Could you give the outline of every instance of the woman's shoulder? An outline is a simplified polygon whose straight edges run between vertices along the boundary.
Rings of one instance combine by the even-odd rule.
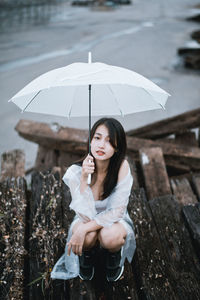
[[[74,175],[79,175],[81,172],[82,167],[81,166],[76,164],[73,164],[69,167],[68,167],[63,177],[63,178],[68,177]]]
[[[122,181],[129,173],[130,171],[130,167],[128,162],[125,158],[121,165],[119,170],[118,177],[118,182]]]

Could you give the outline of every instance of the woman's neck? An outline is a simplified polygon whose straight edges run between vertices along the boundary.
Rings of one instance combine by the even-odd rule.
[[[108,168],[109,164],[109,160],[103,161],[97,161],[96,159],[97,174],[103,174],[107,173]]]

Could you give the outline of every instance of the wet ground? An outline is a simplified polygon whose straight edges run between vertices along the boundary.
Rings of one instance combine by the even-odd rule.
[[[31,80],[43,73],[54,68],[61,67],[76,61],[87,61],[87,51],[92,51],[93,61],[99,61],[132,69],[152,80],[171,94],[164,111],[160,110],[139,113],[120,119],[126,130],[131,129],[196,108],[200,106],[200,96],[199,73],[186,70],[179,66],[179,59],[176,53],[178,48],[183,46],[190,41],[191,32],[200,28],[198,23],[184,20],[198,11],[193,7],[200,3],[200,0],[170,0],[166,1],[154,0],[136,0],[130,5],[116,6],[112,9],[102,11],[89,7],[79,7],[71,6],[69,2],[51,2],[51,4],[36,5],[27,7],[0,10],[0,93],[1,97],[0,122],[0,154],[5,151],[17,148],[24,149],[27,157],[27,168],[31,167],[34,163],[37,147],[36,145],[20,138],[13,128],[21,118],[47,122],[58,122],[65,126],[87,128],[87,121],[83,119],[73,119],[69,121],[64,118],[57,118],[49,116],[27,113],[21,114],[20,110],[12,103],[7,102],[13,95]]]

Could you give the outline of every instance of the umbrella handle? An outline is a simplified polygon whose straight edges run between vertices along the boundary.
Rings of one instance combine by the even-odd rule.
[[[90,185],[91,183],[91,174],[88,174],[87,184]],[[91,160],[88,161],[91,162]]]
[[[91,183],[91,174],[88,174],[87,184],[90,185]]]

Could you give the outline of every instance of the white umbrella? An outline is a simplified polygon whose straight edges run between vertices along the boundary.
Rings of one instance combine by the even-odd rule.
[[[91,53],[89,53],[88,63],[74,63],[62,68],[55,69],[44,74],[32,81],[9,100],[15,103],[23,111],[41,113],[60,116],[72,117],[89,116],[89,146],[90,144],[91,114],[94,116],[125,115],[143,111],[164,108],[166,102],[169,94],[148,79],[137,73],[127,69],[102,63],[91,63]]]

